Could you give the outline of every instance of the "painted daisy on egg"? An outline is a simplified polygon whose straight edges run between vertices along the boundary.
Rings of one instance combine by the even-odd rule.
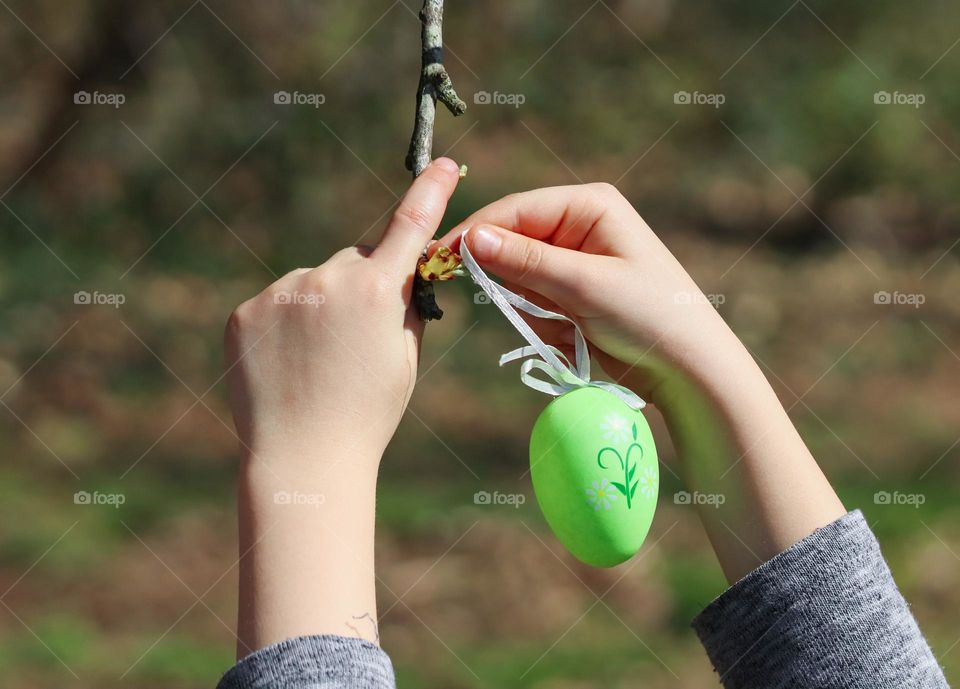
[[[651,498],[657,496],[658,482],[658,478],[655,471],[651,468],[647,467],[642,473],[639,479],[639,486],[641,494],[646,497]]]
[[[626,419],[621,416],[615,414],[606,416],[600,426],[604,439],[612,443],[618,443],[629,442],[631,438],[631,431],[629,423]]]
[[[612,485],[605,479],[598,481],[593,481],[592,487],[586,489],[587,501],[592,506],[598,511],[602,508],[609,510],[612,502],[616,500],[618,496]]]

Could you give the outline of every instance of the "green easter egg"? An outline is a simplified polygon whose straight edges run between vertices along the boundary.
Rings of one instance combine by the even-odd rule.
[[[534,425],[530,447],[531,477],[538,503],[550,527],[567,549],[582,562],[593,566],[610,567],[628,560],[639,550],[647,534],[655,512],[659,485],[659,470],[656,450],[649,426],[641,412],[632,409],[611,393],[595,387],[583,387],[564,394],[546,406]]]

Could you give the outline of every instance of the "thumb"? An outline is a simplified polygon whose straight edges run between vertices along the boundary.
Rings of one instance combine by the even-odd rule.
[[[579,252],[559,247],[492,225],[485,224],[473,227],[461,239],[468,243],[471,253],[482,267],[489,270],[507,281],[542,295],[566,309],[574,309],[581,304],[589,287],[590,272],[584,264],[588,257]]]

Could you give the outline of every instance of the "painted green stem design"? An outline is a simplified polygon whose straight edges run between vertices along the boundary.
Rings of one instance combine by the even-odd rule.
[[[611,468],[603,463],[603,454],[610,451],[615,454],[624,477],[623,483],[611,481],[611,485],[615,488],[626,498],[627,508],[631,510],[632,502],[640,480],[633,480],[636,473],[637,463],[631,465],[630,460],[632,451],[637,448],[640,452],[640,460],[643,456],[643,448],[637,442],[638,430],[635,422],[632,426],[633,442],[629,445],[624,456],[613,447],[604,447],[598,452],[597,459],[598,466],[603,469]]]

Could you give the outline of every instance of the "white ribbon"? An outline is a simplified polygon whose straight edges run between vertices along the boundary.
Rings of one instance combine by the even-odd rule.
[[[564,315],[541,308],[493,281],[488,277],[473,258],[465,241],[461,241],[461,254],[464,264],[473,280],[529,344],[501,355],[499,362],[500,366],[513,361],[526,359],[521,366],[521,381],[530,388],[556,397],[582,387],[595,387],[611,393],[633,409],[640,410],[645,406],[645,402],[631,390],[618,384],[590,379],[590,357],[586,341],[577,323]],[[564,321],[573,325],[575,332],[575,365],[571,365],[566,356],[557,348],[546,344],[522,318],[516,309],[538,318]],[[534,375],[534,369],[546,375],[550,380],[544,380]]]

